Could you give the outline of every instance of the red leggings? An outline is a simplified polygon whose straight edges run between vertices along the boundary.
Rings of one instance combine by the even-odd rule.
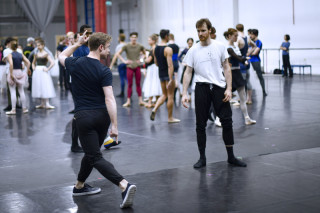
[[[136,90],[137,92],[139,97],[141,97],[142,93],[141,92],[141,88],[140,84],[141,78],[141,74],[140,67],[137,67],[133,69],[128,67],[127,68],[127,74],[128,86],[127,97],[130,98],[131,98],[132,94],[133,78],[134,73],[135,75],[136,86]]]

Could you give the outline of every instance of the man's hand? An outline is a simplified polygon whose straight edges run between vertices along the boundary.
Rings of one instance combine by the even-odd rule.
[[[130,60],[127,60],[126,59],[125,64],[131,64],[134,63]]]
[[[189,98],[187,94],[183,94],[182,99],[182,103],[185,108],[189,108],[189,104],[188,104],[190,99]]]
[[[230,100],[232,96],[232,94],[231,89],[226,89],[224,93],[225,97],[223,100],[223,102],[227,102],[230,101]]]
[[[79,36],[79,33],[78,36],[78,41],[77,42],[80,46],[86,43],[89,39],[89,38],[87,35],[86,37],[87,29],[83,34]]]
[[[117,143],[118,143],[118,131],[117,127],[116,127],[113,125],[111,126],[110,137],[114,137],[115,138]]]
[[[167,88],[168,90],[172,89],[172,88],[174,85],[174,81],[173,80],[169,80],[168,85],[167,83]]]

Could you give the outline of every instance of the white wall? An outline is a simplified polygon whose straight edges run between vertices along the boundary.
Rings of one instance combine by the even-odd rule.
[[[292,0],[267,0],[239,0],[239,21],[244,24],[246,29],[251,28],[257,28],[259,31],[259,37],[263,43],[263,48],[278,48],[283,40],[284,34],[289,34],[291,38],[291,48],[320,48],[320,39],[319,35],[320,31],[319,22],[320,24],[320,18],[319,14],[320,10],[320,1],[316,0],[294,0],[295,16],[295,24],[293,24],[293,15]],[[313,73],[320,74],[320,50],[311,50],[305,51],[291,50],[290,54],[291,64],[311,64],[313,69]],[[270,72],[278,66],[278,51],[270,51],[268,54],[267,72]]]
[[[320,48],[320,37],[318,36],[320,29],[318,26],[320,22],[320,0],[295,0],[295,23],[293,26],[292,15],[292,0],[238,0],[238,18],[234,16],[233,5],[237,0],[143,0],[139,0],[139,11],[134,13],[140,20],[136,26],[137,31],[141,34],[139,41],[147,47],[147,37],[153,33],[159,33],[160,29],[169,29],[175,36],[177,44],[182,47],[186,47],[186,38],[191,37],[197,40],[197,36],[195,24],[198,19],[205,17],[209,18],[217,30],[217,39],[226,42],[223,36],[223,32],[230,27],[234,27],[234,18],[239,20],[240,23],[244,24],[246,29],[251,28],[257,28],[259,31],[259,37],[263,43],[263,48],[278,48],[282,42],[284,34],[290,34],[291,38],[291,48]],[[313,65],[313,74],[320,74],[320,50],[313,50],[303,51],[291,50],[291,60],[292,64],[303,64],[305,63]],[[265,67],[267,72],[271,72],[278,67],[279,62],[278,51],[269,51],[265,58]],[[113,21],[112,28],[118,30],[117,24]],[[116,7],[111,10],[116,12]],[[118,36],[116,31],[114,36]]]

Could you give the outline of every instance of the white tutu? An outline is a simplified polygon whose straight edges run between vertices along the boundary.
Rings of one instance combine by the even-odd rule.
[[[155,96],[159,96],[162,95],[161,82],[160,84],[159,73],[158,67],[154,64],[151,65],[147,67],[147,75],[144,81],[142,90],[143,90],[144,95],[146,98]]]
[[[0,65],[0,89],[6,88],[6,66],[4,65]]]
[[[49,73],[42,70],[47,67],[43,66],[36,66],[32,76],[32,97],[35,98],[52,98],[56,96],[54,87],[52,79]]]
[[[58,77],[59,75],[59,68],[58,59],[55,59],[54,64],[54,66],[49,70],[51,71],[49,71],[52,77]]]

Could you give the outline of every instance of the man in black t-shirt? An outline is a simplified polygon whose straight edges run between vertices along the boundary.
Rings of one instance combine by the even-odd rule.
[[[100,63],[100,58],[106,58],[110,51],[110,46],[111,36],[101,32],[93,34],[88,38],[85,31],[74,45],[70,46],[59,55],[59,61],[70,72],[72,79],[72,87],[75,104],[75,112],[74,119],[76,123],[76,128],[78,129],[80,142],[85,154],[82,160],[81,165],[76,184],[73,189],[73,196],[79,196],[99,193],[102,189],[93,187],[85,183],[94,167],[105,177],[120,188],[122,192],[123,201],[119,207],[124,208],[132,206],[136,188],[136,186],[129,183],[118,173],[112,164],[104,159],[100,150],[107,133],[111,121],[111,127],[110,136],[115,138],[118,143],[117,108],[112,86],[112,74],[109,68]],[[88,57],[70,57],[75,50],[88,41],[90,50]]]

